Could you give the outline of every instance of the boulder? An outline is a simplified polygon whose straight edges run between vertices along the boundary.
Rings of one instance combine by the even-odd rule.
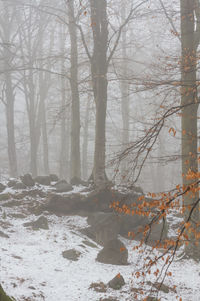
[[[88,183],[85,181],[84,181],[77,177],[73,177],[70,182],[72,186],[73,185],[77,185],[78,186],[79,185],[88,186]]]
[[[70,249],[62,252],[62,256],[67,259],[73,261],[78,261],[79,258],[81,254],[80,252],[74,249]]]
[[[0,184],[0,192],[3,192],[5,190],[6,186],[1,183]]]
[[[92,225],[90,231],[92,232],[96,242],[104,246],[108,241],[117,239],[118,234],[120,230],[120,217],[113,213],[96,212],[98,213],[96,213],[91,214],[88,218],[88,223]]]
[[[24,185],[28,187],[31,187],[35,185],[35,182],[30,174],[25,174],[25,175],[20,177],[21,180]]]
[[[125,246],[119,239],[114,239],[116,240],[111,240],[106,243],[104,247],[98,254],[96,260],[99,262],[107,264],[120,265],[126,265],[129,263],[127,262],[128,256],[128,251]]]
[[[123,276],[121,274],[117,274],[119,275],[116,275],[113,279],[108,282],[108,286],[113,289],[117,290],[121,289],[124,284],[125,286],[125,282]]]
[[[72,190],[73,189],[72,185],[71,185],[64,180],[61,180],[59,181],[53,186],[56,190],[58,192],[68,192]]]
[[[17,182],[15,185],[14,184],[12,188],[16,190],[26,189],[26,185],[25,184],[21,182]]]
[[[4,193],[0,194],[0,201],[5,201],[10,199],[11,197],[12,196],[8,193]]]
[[[58,176],[55,174],[51,174],[49,175],[51,182],[58,182],[59,180]]]
[[[34,180],[36,183],[47,186],[50,186],[51,182],[51,180],[50,176],[37,176]]]
[[[153,246],[156,242],[160,240],[162,241],[167,238],[168,231],[168,227],[167,223],[165,223],[164,230],[163,232],[163,223],[162,222],[154,224],[151,227],[150,234],[147,233],[145,243],[146,241],[146,244]],[[142,228],[146,227],[145,226],[143,227],[139,226],[135,228],[134,233],[138,233],[136,237],[137,240],[141,240],[143,237],[144,239],[143,232]],[[162,238],[161,236],[162,233]]]
[[[6,234],[4,232],[0,231],[0,237],[7,238],[8,238],[10,237]],[[1,300],[1,299],[0,298],[0,300]]]
[[[93,289],[95,291],[99,293],[106,293],[107,289],[107,286],[102,282],[94,282],[90,285],[89,289]]]
[[[52,213],[64,215],[73,214],[77,212],[78,207],[78,203],[80,200],[78,196],[77,197],[71,196],[67,196],[67,197],[59,195],[60,194],[52,194],[49,198],[49,200],[47,204],[43,206],[43,209],[48,211]]]
[[[99,301],[118,301],[118,299],[112,297],[109,297],[105,298],[100,298]]]
[[[8,187],[12,187],[16,185],[18,182],[18,180],[16,179],[10,179],[7,184]]]
[[[121,214],[120,216],[121,220],[120,235],[124,236],[126,238],[132,238],[128,236],[129,231],[130,232],[134,232],[135,234],[139,227],[147,225],[150,221],[150,219],[144,216],[141,216],[136,214],[132,216],[133,215],[127,215]],[[141,239],[141,237],[140,233],[134,238],[137,239]]]
[[[49,229],[48,225],[48,221],[46,217],[42,216],[41,216],[35,221],[22,224],[26,227],[30,227],[28,226],[32,227],[33,231],[34,230],[42,229],[47,230]]]

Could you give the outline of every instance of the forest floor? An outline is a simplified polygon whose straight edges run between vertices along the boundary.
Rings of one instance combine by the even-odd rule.
[[[145,279],[137,278],[133,275],[137,271],[141,272],[144,262],[143,257],[146,255],[132,249],[139,243],[119,237],[126,246],[129,252],[128,261],[130,265],[122,266],[118,266],[100,263],[95,260],[102,247],[79,232],[79,230],[87,226],[87,221],[86,217],[74,216],[57,216],[53,214],[46,214],[48,221],[49,229],[40,229],[36,231],[29,227],[24,227],[24,223],[36,220],[38,217],[32,214],[27,214],[26,207],[35,200],[27,195],[24,201],[16,199],[16,203],[6,206],[9,201],[0,201],[0,231],[10,237],[0,237],[0,282],[7,293],[18,301],[38,301],[42,300],[51,301],[85,301],[116,300],[121,301],[144,300],[146,296],[152,295],[156,295],[156,291],[151,291],[151,286],[148,281],[155,282],[156,278],[153,274],[145,275]],[[175,259],[170,268],[171,276],[166,278],[164,282],[169,289],[169,293],[159,292],[157,297],[161,300],[167,300],[200,301],[200,264],[197,264],[191,260],[179,260]],[[115,290],[108,288],[107,283],[119,273],[124,277],[126,284],[119,290]],[[62,252],[71,249],[75,249],[81,253],[78,261],[70,261],[62,256]],[[90,288],[90,284],[103,282],[106,285],[101,285],[102,292],[97,292],[94,288]],[[153,256],[152,250],[148,246],[145,251],[149,257]],[[74,187],[74,192],[81,192],[82,188],[81,187]],[[7,188],[6,193],[15,193],[12,189]],[[40,186],[41,191],[46,191],[47,188]],[[44,200],[38,198],[37,202],[44,202]],[[161,269],[161,265],[155,267]],[[144,280],[145,284],[141,284]]]

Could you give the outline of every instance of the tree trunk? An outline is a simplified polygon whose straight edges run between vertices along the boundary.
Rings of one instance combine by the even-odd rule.
[[[49,161],[49,156],[48,141],[47,130],[46,117],[46,113],[45,100],[43,100],[42,103],[42,132],[43,150],[43,166],[45,175],[49,175],[50,174]]]
[[[181,0],[181,45],[182,49],[181,72],[181,80],[182,84],[181,91],[181,105],[184,106],[182,110],[182,163],[183,185],[186,187],[195,181],[192,179],[188,179],[186,176],[190,170],[196,174],[198,170],[197,151],[197,111],[198,107],[197,100],[196,73],[196,55],[195,34],[194,32],[195,28],[194,11],[195,1]],[[192,205],[199,199],[199,192],[189,192],[183,196],[183,203],[185,210],[184,214],[185,218],[185,221],[187,221]],[[185,248],[186,255],[195,259],[199,257],[199,251],[195,243],[195,238],[193,232],[187,232],[189,242]],[[199,223],[199,206],[197,206],[193,213],[190,221],[195,229],[197,221]]]
[[[86,110],[85,116],[84,129],[83,137],[82,154],[82,175],[84,180],[88,179],[88,137],[89,125],[90,101],[90,97],[88,97],[87,105]]]
[[[122,133],[122,147],[123,149],[128,147],[129,139],[129,85],[126,80],[128,71],[127,70],[127,52],[126,48],[127,32],[125,27],[122,32],[122,80],[120,84],[121,92],[121,102],[122,122],[123,126]],[[121,168],[122,175],[125,176],[127,168],[128,168],[126,160],[125,159],[122,163]],[[125,19],[126,11],[125,5],[122,3],[121,13],[122,15],[122,19]]]
[[[94,47],[93,51],[93,55],[91,59],[91,68],[93,87],[95,101],[96,107],[96,116],[95,139],[94,166],[93,171],[93,176],[95,185],[100,188],[106,186],[107,179],[105,171],[106,143],[106,121],[107,99],[107,87],[108,83],[107,78],[107,70],[108,66],[107,59],[108,36],[107,5],[107,1],[90,0],[91,11],[91,15],[93,34]]]
[[[13,87],[12,77],[11,72],[7,71],[9,72],[5,72],[5,93],[6,99],[4,99],[4,103],[6,107],[6,111],[7,133],[8,149],[9,171],[9,175],[12,177],[18,177],[17,157],[16,153],[15,136],[14,113],[14,105],[15,97]],[[2,43],[6,43],[3,47],[2,53],[1,53],[4,60],[4,69],[12,68],[12,64],[14,56],[10,47],[12,38],[13,15],[16,13],[15,8],[10,8],[5,4],[3,4],[3,19],[1,19],[1,37]]]
[[[30,170],[33,177],[36,177],[37,175],[37,155],[38,145],[38,141],[37,137],[41,135],[36,131],[36,117],[35,98],[34,100],[35,93],[34,89],[35,89],[33,81],[33,75],[31,70],[29,73],[29,80],[28,84],[29,88],[29,122],[30,142]]]
[[[81,176],[80,150],[80,105],[79,101],[78,78],[78,61],[77,38],[77,29],[75,21],[74,10],[74,0],[68,0],[68,5],[69,31],[71,44],[70,63],[71,61],[70,76],[70,81],[72,101],[72,105],[71,126],[71,176],[70,174],[71,179],[75,177],[80,178]]]
[[[9,73],[6,73],[5,77],[6,91],[6,111],[7,127],[8,147],[9,168],[9,175],[12,177],[16,177],[18,176],[17,159],[16,152],[15,139],[15,135],[14,116],[14,95],[12,85],[11,78]]]
[[[64,77],[62,77],[61,80],[61,134],[60,132],[61,141],[60,148],[61,146],[60,154],[59,173],[60,178],[63,179],[67,179],[69,174],[68,168],[69,170],[69,168],[67,160],[68,159],[67,155],[69,147],[69,142],[67,138],[67,135],[70,135],[67,132],[66,126],[69,126],[69,124],[66,124],[67,116],[67,114],[66,109],[67,111],[66,104],[66,91],[65,93],[66,87],[66,82]]]

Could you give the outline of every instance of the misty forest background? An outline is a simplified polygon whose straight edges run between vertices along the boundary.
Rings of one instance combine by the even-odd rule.
[[[1,1],[0,22],[0,83],[1,87],[0,104],[0,174],[2,181],[6,176],[15,177],[30,172],[33,176],[54,173],[68,181],[75,176],[86,180],[94,173],[95,159],[94,153],[100,151],[97,156],[102,157],[105,137],[106,154],[105,165],[108,178],[116,182],[131,185],[138,175],[138,171],[143,167],[139,179],[139,183],[145,191],[161,191],[168,190],[181,181],[181,142],[180,117],[174,114],[166,120],[144,164],[143,160],[146,155],[145,149],[141,149],[137,161],[127,157],[119,167],[116,163],[110,164],[112,159],[118,158],[119,154],[144,136],[166,110],[180,103],[180,88],[170,84],[180,78],[178,61],[181,54],[180,41],[170,22],[179,30],[180,26],[180,9],[176,1],[136,1],[73,1],[42,0],[44,1]],[[95,124],[106,118],[106,136],[97,130],[95,135]],[[97,11],[103,11],[104,16],[91,15],[90,4]],[[172,127],[176,130],[176,136],[168,130]],[[97,103],[101,102],[105,108],[103,112]],[[100,131],[105,131],[104,126],[100,124]],[[100,100],[98,94],[100,89]]]

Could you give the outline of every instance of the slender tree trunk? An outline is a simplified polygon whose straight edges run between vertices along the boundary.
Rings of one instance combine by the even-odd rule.
[[[18,176],[17,159],[16,153],[15,136],[14,116],[14,97],[11,79],[10,74],[6,74],[5,85],[6,83],[6,111],[7,127],[8,147],[9,168],[9,173],[11,177],[16,177]]]
[[[89,123],[90,101],[90,97],[88,97],[87,105],[86,110],[85,116],[84,129],[83,137],[82,154],[82,174],[84,180],[88,179],[88,139]]]
[[[68,3],[69,30],[71,44],[70,63],[71,61],[70,76],[70,81],[72,101],[72,106],[71,129],[71,179],[75,177],[79,178],[81,177],[81,173],[80,150],[80,103],[79,99],[78,80],[78,61],[77,38],[77,29],[75,21],[74,10],[74,0],[69,0]]]
[[[67,114],[66,109],[67,111],[66,104],[66,95],[65,91],[66,87],[66,82],[64,77],[62,77],[61,82],[61,111],[62,109],[61,116],[61,135],[60,133],[61,140],[61,144],[60,158],[59,171],[59,175],[61,179],[67,179],[69,171],[68,172],[67,154],[67,150],[69,147],[67,140],[67,135],[66,124]]]
[[[127,62],[127,50],[126,46],[127,34],[126,28],[124,28],[122,32],[122,80],[120,84],[121,92],[121,102],[122,122],[123,126],[122,133],[122,139],[123,149],[128,147],[129,140],[129,85],[126,80],[127,76],[127,67],[128,69]],[[127,167],[127,162],[123,161],[121,166],[121,170],[123,177],[126,173]],[[122,13],[122,18],[124,21],[126,13],[126,8],[124,4],[122,2],[121,15]]]
[[[14,107],[15,97],[13,87],[13,81],[11,72],[5,72],[5,93],[6,99],[4,99],[4,103],[6,107],[6,111],[7,133],[8,151],[9,169],[9,175],[12,177],[17,177],[18,173],[17,160],[15,140],[15,136],[14,113]],[[12,68],[12,62],[14,57],[11,48],[10,48],[12,37],[13,16],[16,13],[15,8],[10,8],[4,3],[2,4],[3,14],[3,19],[1,19],[1,42],[6,44],[3,47],[2,53],[1,53],[4,60],[4,69]]]
[[[198,107],[197,100],[196,73],[196,55],[195,34],[194,32],[195,28],[194,11],[195,1],[182,0],[180,1],[181,7],[181,45],[182,49],[181,72],[181,79],[182,83],[181,94],[181,105],[184,106],[182,110],[182,163],[183,185],[186,187],[192,183],[195,179],[188,179],[187,175],[189,171],[194,172],[195,175],[198,171],[197,150],[197,111]],[[187,221],[191,207],[199,197],[199,192],[188,192],[183,198],[183,202],[185,210],[185,221]],[[199,258],[199,251],[195,243],[195,239],[193,233],[187,232],[189,243],[185,249],[186,255],[195,258]],[[193,227],[196,227],[196,223],[199,222],[199,209],[197,206],[192,215],[191,222]]]
[[[43,166],[45,175],[49,175],[50,174],[49,161],[49,152],[48,143],[47,128],[46,117],[46,113],[45,100],[43,100],[42,103],[42,129],[41,127],[42,132],[43,150]]]
[[[36,177],[37,175],[37,156],[38,144],[38,140],[37,138],[39,134],[39,132],[37,136],[36,123],[36,112],[34,94],[35,96],[35,89],[33,81],[33,75],[31,70],[29,73],[29,84],[28,82],[29,90],[29,102],[30,100],[29,109],[29,122],[30,142],[30,170],[33,177]]]

